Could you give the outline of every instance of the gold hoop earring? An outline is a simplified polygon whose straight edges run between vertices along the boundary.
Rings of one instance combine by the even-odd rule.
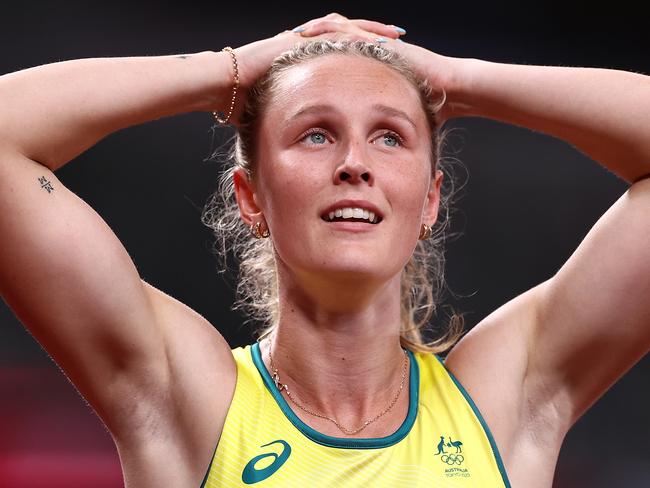
[[[431,227],[426,224],[422,223],[418,239],[421,240],[425,240],[431,237],[432,233],[432,231]]]
[[[259,221],[251,225],[250,229],[251,233],[254,237],[258,239],[263,238],[267,238],[270,236],[270,232],[268,228],[265,228],[262,232],[261,229],[262,223]]]

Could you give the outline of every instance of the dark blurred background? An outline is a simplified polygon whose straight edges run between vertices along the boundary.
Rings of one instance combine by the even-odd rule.
[[[588,2],[520,2],[388,3],[309,2],[304,5],[275,2],[16,2],[0,3],[0,74],[52,62],[76,58],[187,53],[238,45],[266,37],[332,11],[406,27],[406,40],[449,56],[480,58],[499,62],[616,68],[650,74],[650,59],[647,55],[648,36],[640,9],[622,2],[600,8]],[[538,133],[482,119],[456,120],[450,146],[468,170],[458,174],[466,183],[453,220],[453,230],[462,234],[448,245],[447,277],[452,292],[445,301],[465,314],[470,328],[500,305],[556,273],[600,215],[628,188],[625,183],[563,142]],[[251,342],[250,330],[241,325],[242,317],[229,311],[233,289],[217,273],[210,232],[200,223],[200,209],[214,189],[218,163],[205,161],[213,148],[210,116],[202,112],[161,120],[115,133],[57,172],[58,178],[102,215],[126,247],[144,279],[197,310],[219,329],[233,348]],[[96,416],[7,307],[0,300],[0,486],[10,488],[121,487],[119,461],[110,437]],[[650,487],[650,435],[648,378],[650,363],[647,357],[622,378],[577,424],[566,438],[557,469],[554,487]],[[217,142],[230,134],[224,129],[217,136]]]

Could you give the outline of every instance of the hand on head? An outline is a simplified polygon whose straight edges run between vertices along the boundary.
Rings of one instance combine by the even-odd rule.
[[[337,13],[332,13],[327,16],[309,21],[293,30],[292,33],[299,33],[301,36],[313,38],[318,37],[323,37],[339,39],[360,40],[371,42],[386,42],[390,39],[394,40],[405,34],[404,30],[396,26],[363,19],[349,19]]]
[[[286,30],[273,37],[250,43],[234,49],[239,66],[240,85],[243,89],[238,99],[233,120],[237,120],[243,106],[246,91],[268,70],[274,59],[282,53],[301,43],[317,39],[336,39],[361,40],[384,43],[399,38],[405,31],[396,27],[378,22],[360,19],[349,19],[339,14],[333,13],[321,18],[311,20],[292,30]]]
[[[350,40],[360,40],[380,44],[384,47],[399,52],[408,61],[419,76],[429,81],[435,92],[450,91],[450,80],[455,79],[451,71],[456,68],[453,59],[439,55],[419,46],[401,41],[400,37],[405,34],[404,30],[393,25],[362,19],[349,19],[337,13],[332,13],[322,17],[308,21],[291,30],[286,30],[272,37],[241,46],[235,50],[238,59],[240,82],[242,89],[237,101],[233,120],[237,121],[243,108],[247,91],[257,79],[266,73],[275,58],[284,52],[303,42],[319,39]],[[446,111],[441,113],[441,121],[447,118]]]
[[[299,33],[303,38],[316,39],[320,38],[358,40],[381,44],[385,48],[396,51],[404,57],[419,76],[429,82],[434,92],[438,93],[451,91],[452,70],[457,68],[452,58],[442,56],[422,47],[404,42],[399,38],[407,32],[403,29],[394,25],[362,19],[349,19],[337,13],[332,13],[324,17],[312,20],[298,27],[290,32]],[[451,108],[448,103],[438,116],[441,123],[452,115]]]

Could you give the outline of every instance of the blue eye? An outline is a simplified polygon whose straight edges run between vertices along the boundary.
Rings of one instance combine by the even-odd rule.
[[[321,133],[314,132],[314,133],[309,134],[309,137],[310,141],[316,144],[322,144],[326,142],[326,137]]]
[[[327,137],[325,133],[321,130],[316,129],[312,129],[303,134],[300,140],[307,140],[307,142],[316,145],[324,145],[327,141]]]
[[[395,147],[396,147],[400,144],[397,137],[395,135],[391,134],[385,134],[383,137],[388,146]]]
[[[400,136],[395,133],[391,132],[386,132],[388,133],[385,133],[380,136],[385,144],[390,147],[401,147],[403,142]]]

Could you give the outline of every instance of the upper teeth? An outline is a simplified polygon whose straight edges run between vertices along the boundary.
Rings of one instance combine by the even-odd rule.
[[[347,207],[343,208],[340,208],[330,212],[328,215],[328,219],[331,221],[336,217],[345,218],[343,219],[353,218],[369,220],[372,223],[376,223],[378,219],[376,217],[375,213],[361,208],[354,208]]]

